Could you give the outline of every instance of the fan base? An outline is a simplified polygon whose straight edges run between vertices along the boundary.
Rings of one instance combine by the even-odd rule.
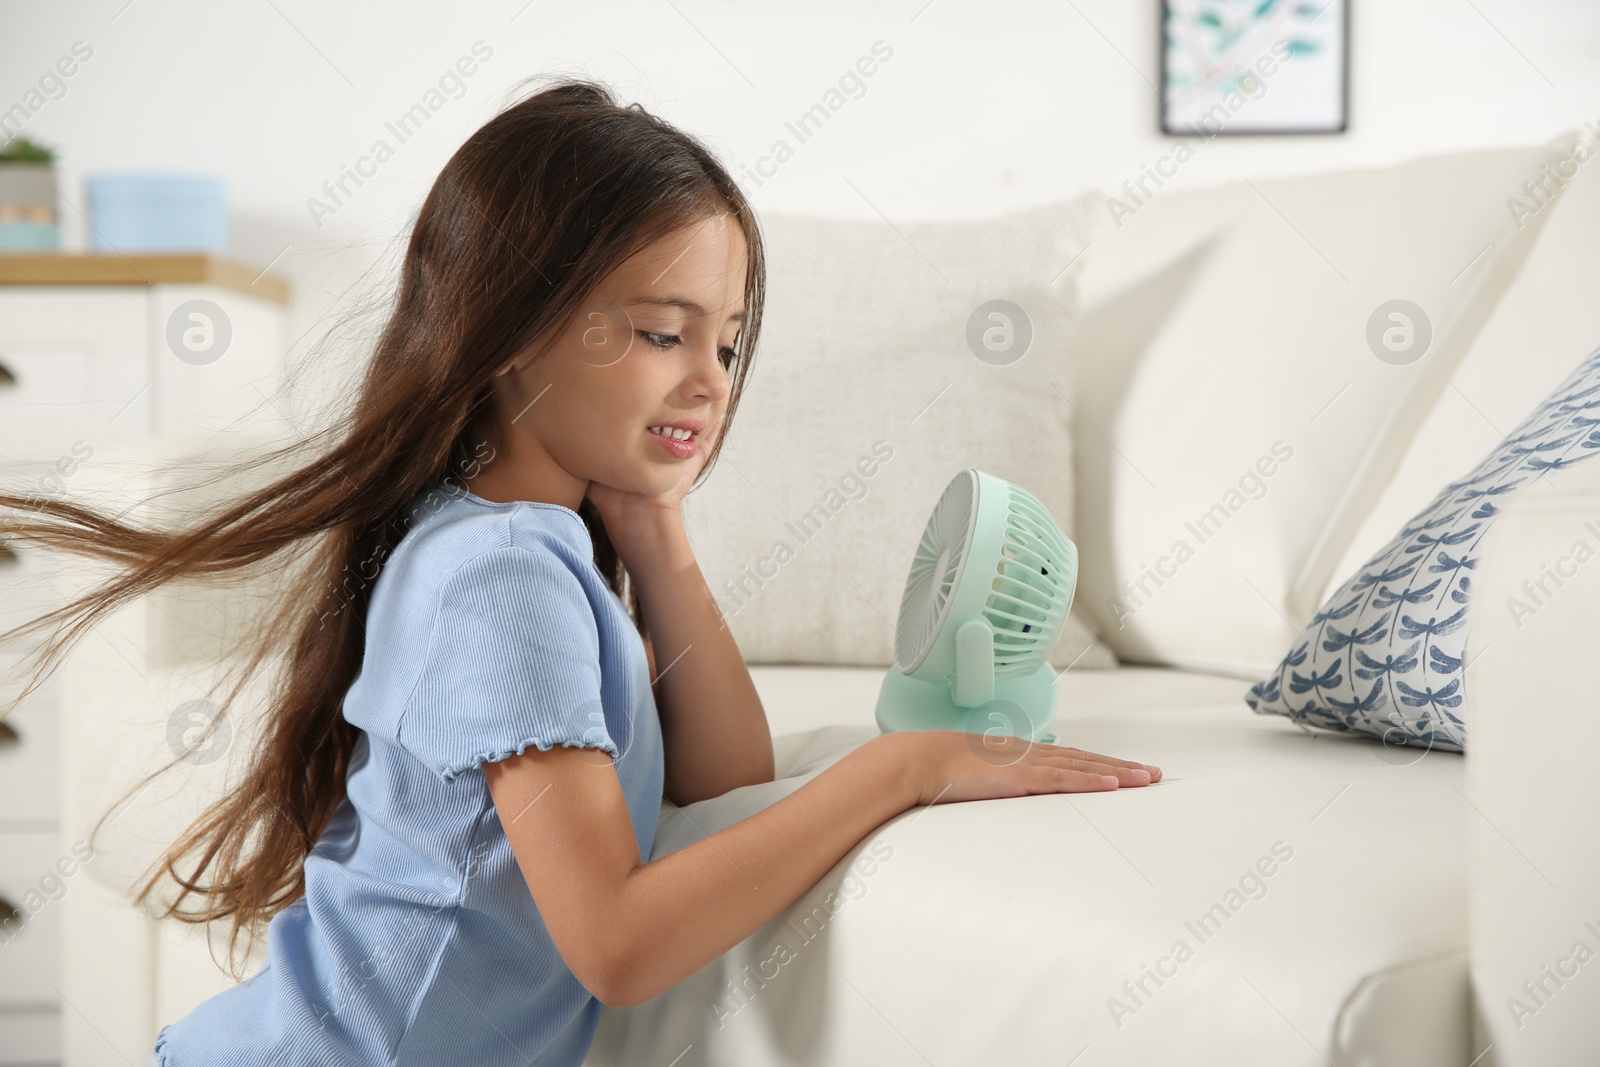
[[[995,698],[974,708],[959,707],[951,699],[952,688],[947,684],[925,682],[906,675],[893,666],[885,675],[876,707],[875,720],[883,733],[915,729],[961,730],[974,733],[1004,733],[1041,742],[1055,717],[1059,684],[1057,674],[1049,664],[1043,664],[1035,673],[995,683]]]

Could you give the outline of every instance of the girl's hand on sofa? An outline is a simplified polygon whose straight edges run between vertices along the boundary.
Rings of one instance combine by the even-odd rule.
[[[995,736],[955,730],[908,730],[886,734],[877,740],[896,748],[916,805],[988,799],[1050,793],[1100,791],[1148,784],[1161,780],[1160,768],[1082,750],[1037,742],[1013,736]]]

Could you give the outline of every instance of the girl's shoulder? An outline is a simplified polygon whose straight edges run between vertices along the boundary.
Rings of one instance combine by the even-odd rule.
[[[389,562],[406,575],[405,585],[421,593],[426,586],[440,584],[466,565],[489,554],[512,548],[553,555],[582,578],[599,571],[593,566],[593,540],[580,514],[562,505],[533,501],[493,502],[449,485],[442,485],[421,496],[410,511],[410,524]]]
[[[345,702],[344,716],[358,727],[413,754],[445,782],[490,757],[520,750],[528,743],[597,744],[616,753],[615,743],[595,731],[594,717],[603,718],[600,684],[615,622],[606,608],[604,581],[592,561],[592,542],[582,518],[569,508],[535,502],[493,503],[455,491],[408,529],[383,572],[368,617],[364,668]]]

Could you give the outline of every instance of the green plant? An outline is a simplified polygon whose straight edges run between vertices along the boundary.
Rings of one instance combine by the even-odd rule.
[[[11,139],[0,147],[0,164],[9,163],[53,163],[56,157],[52,149],[20,136]]]

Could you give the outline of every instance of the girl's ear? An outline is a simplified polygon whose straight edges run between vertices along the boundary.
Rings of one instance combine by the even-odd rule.
[[[531,358],[531,354],[525,353],[514,358],[495,372],[494,377],[501,377],[520,371],[527,365]]]
[[[531,344],[518,351],[509,361],[494,373],[494,377],[501,377],[524,370],[538,355],[541,350],[540,344]]]

